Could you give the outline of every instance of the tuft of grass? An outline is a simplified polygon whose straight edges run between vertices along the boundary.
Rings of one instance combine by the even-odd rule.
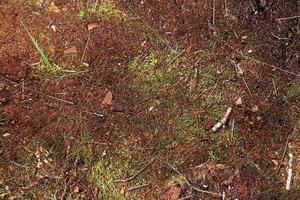
[[[41,47],[39,45],[37,40],[30,32],[25,24],[21,21],[21,24],[26,32],[30,38],[35,47],[39,53],[43,62],[44,63],[47,70],[51,72],[55,72],[57,69],[58,68],[51,64],[51,63]]]
[[[114,171],[114,166],[105,160],[104,159],[100,159],[95,166],[91,177],[92,181],[96,184],[100,191],[99,194],[98,199],[103,200],[111,200],[115,199],[120,200],[127,200],[127,199],[123,192],[115,186],[112,182],[116,177],[115,178],[116,175]]]
[[[100,4],[97,12],[98,16],[105,19],[110,18],[114,18],[121,19],[122,17],[122,12],[118,9],[117,8],[114,3],[110,0],[102,0]]]

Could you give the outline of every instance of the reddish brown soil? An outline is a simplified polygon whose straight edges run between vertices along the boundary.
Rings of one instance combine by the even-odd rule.
[[[36,196],[22,185],[26,181],[26,177],[14,177],[23,167],[18,165],[25,155],[37,151],[26,147],[34,141],[39,141],[39,145],[59,153],[51,169],[46,169],[46,173],[58,176],[63,173],[63,181],[44,177],[34,182],[32,187],[40,189],[50,185],[59,197],[72,192],[74,187],[78,186],[83,199],[97,199],[97,190],[86,177],[77,174],[77,169],[74,165],[75,156],[68,158],[68,146],[74,150],[83,127],[88,129],[96,143],[95,158],[100,154],[104,145],[114,149],[123,141],[109,135],[115,124],[131,133],[123,137],[130,138],[132,146],[148,147],[150,140],[146,133],[148,128],[153,129],[152,124],[157,121],[163,122],[167,109],[150,116],[146,113],[147,105],[130,85],[134,76],[125,70],[125,66],[135,57],[146,54],[149,48],[164,49],[173,48],[177,42],[182,44],[187,58],[192,57],[196,51],[206,48],[210,41],[214,42],[215,53],[200,64],[204,65],[218,61],[221,69],[228,68],[228,58],[240,63],[244,58],[235,51],[240,51],[249,56],[296,74],[300,71],[299,20],[290,20],[279,22],[274,19],[299,14],[300,6],[298,1],[267,1],[267,6],[262,6],[256,1],[244,1],[228,0],[226,17],[223,1],[217,1],[214,27],[212,23],[212,10],[207,1],[181,0],[146,1],[115,1],[122,10],[131,13],[133,17],[141,17],[143,21],[136,19],[136,24],[131,23],[127,26],[116,20],[97,20],[100,26],[88,32],[87,24],[96,20],[89,18],[69,17],[78,8],[74,1],[59,1],[57,5],[62,9],[67,8],[70,13],[59,14],[40,9],[43,18],[32,13],[40,8],[22,3],[13,4],[10,0],[1,0],[0,5],[0,84],[4,84],[4,89],[0,91],[0,117],[6,118],[0,125],[0,168],[5,171],[5,184],[18,194],[23,190],[22,198],[41,199],[46,197]],[[299,81],[299,77],[272,68],[263,64],[247,66],[248,75],[245,79],[252,93],[252,97],[241,80],[233,80],[237,92],[243,99],[243,105],[234,109],[233,115],[242,133],[239,143],[230,143],[232,147],[243,145],[244,152],[231,152],[232,168],[228,169],[209,163],[210,169],[206,171],[209,190],[216,191],[221,189],[236,199],[282,199],[284,183],[276,178],[277,174],[273,171],[272,159],[280,160],[281,153],[288,136],[293,131],[292,121],[284,117],[290,109],[299,113],[297,101],[291,102],[285,98],[288,88]],[[36,36],[41,31],[47,35],[53,46],[53,53],[48,49],[51,61],[58,65],[68,65],[67,69],[78,69],[82,73],[76,74],[61,72],[56,76],[37,73],[30,64],[39,62],[39,56],[21,25],[22,20]],[[201,187],[203,171],[190,167],[206,161],[207,155],[192,150],[199,142],[195,141],[174,151],[174,155],[182,155],[187,161],[180,168],[194,185]],[[150,193],[158,186],[153,185],[140,193],[147,199],[175,199],[193,195],[190,199],[215,199],[210,195],[194,192],[189,185],[183,187],[173,186],[159,195]],[[158,162],[154,161],[149,170],[163,183],[172,170]],[[113,91],[113,105],[105,108],[101,107],[101,101],[108,91]],[[273,88],[272,79],[276,80],[279,97],[265,99]],[[75,58],[64,54],[64,50],[75,45],[78,52]],[[231,89],[223,88],[228,92],[222,100],[228,104],[234,100],[230,95]],[[143,27],[152,27],[151,34],[145,37],[139,30]],[[248,163],[248,157],[255,158],[260,169]],[[154,36],[163,38],[165,43],[159,44],[152,41]],[[88,67],[79,66],[83,54]],[[148,152],[144,149],[136,156],[143,158]],[[211,145],[213,138],[208,141],[200,141],[203,145]],[[52,31],[48,24],[55,24],[57,31]],[[256,104],[260,110],[256,112],[250,111]],[[41,46],[47,46],[47,40],[42,40]],[[157,156],[163,160],[165,155],[162,153]],[[295,198],[300,197],[299,193],[294,191]],[[224,142],[224,150],[229,149],[228,145]],[[137,124],[147,124],[143,127],[135,126]],[[279,39],[272,35],[288,39]],[[91,40],[86,47],[89,36]],[[246,53],[251,49],[254,53]],[[182,106],[189,105],[185,101]]]

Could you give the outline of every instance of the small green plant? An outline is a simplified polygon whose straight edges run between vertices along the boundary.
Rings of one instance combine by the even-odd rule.
[[[82,18],[85,17],[85,11],[83,10],[79,10],[78,15],[78,16]]]
[[[48,58],[45,54],[43,50],[39,45],[37,40],[36,39],[30,32],[25,24],[21,21],[21,24],[26,32],[30,38],[35,47],[40,54],[42,60],[44,64],[48,71],[53,72],[55,72],[57,69],[57,67],[56,67],[50,63],[49,59]]]

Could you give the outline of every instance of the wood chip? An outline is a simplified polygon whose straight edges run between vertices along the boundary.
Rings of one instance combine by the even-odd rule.
[[[112,93],[110,90],[109,92],[107,92],[106,96],[104,98],[101,103],[101,107],[106,107],[111,105],[112,103],[112,96],[113,98]]]
[[[64,54],[77,54],[77,50],[75,46],[74,46],[70,48],[69,48],[64,51]]]
[[[79,193],[80,192],[80,188],[77,186],[75,186],[73,192],[75,193]]]
[[[87,26],[88,31],[89,31],[100,26],[101,25],[97,22],[92,22],[94,23],[89,23]]]

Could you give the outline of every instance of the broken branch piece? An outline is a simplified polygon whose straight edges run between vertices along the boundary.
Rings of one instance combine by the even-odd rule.
[[[232,107],[229,107],[223,117],[218,123],[213,126],[211,130],[214,132],[215,132],[220,129],[221,126],[225,126],[226,123],[230,114],[232,111]]]

